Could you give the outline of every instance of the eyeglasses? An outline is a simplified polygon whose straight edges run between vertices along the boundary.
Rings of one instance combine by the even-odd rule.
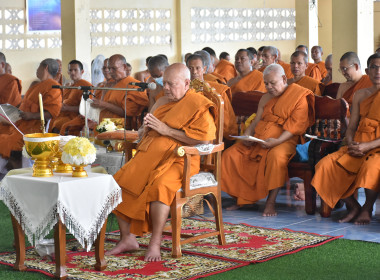
[[[380,67],[380,65],[371,64],[369,67],[370,70],[379,71]]]
[[[356,64],[352,64],[347,67],[342,67],[337,70],[341,73],[346,72],[347,72],[347,70],[351,67],[355,65]]]

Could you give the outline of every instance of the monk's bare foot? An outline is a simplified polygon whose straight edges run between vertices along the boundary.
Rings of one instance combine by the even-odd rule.
[[[132,234],[128,234],[128,235],[122,238],[117,244],[114,248],[109,251],[108,251],[104,254],[108,256],[111,255],[116,255],[122,253],[126,251],[134,251],[138,249],[139,247],[139,245],[137,241],[135,236]]]
[[[372,215],[372,211],[366,210],[363,207],[359,215],[357,217],[354,222],[355,225],[366,225],[370,223]]]
[[[148,249],[145,255],[144,261],[150,262],[154,262],[161,261],[160,244],[152,244],[150,243],[148,247]]]
[[[277,216],[277,213],[275,209],[275,203],[269,202],[267,200],[263,214],[264,218],[265,217]]]
[[[355,219],[359,214],[361,209],[360,204],[359,206],[355,205],[354,207],[350,206],[350,209],[348,213],[344,218],[339,220],[339,223],[344,223],[349,222]]]
[[[233,211],[237,210],[241,208],[241,206],[235,204],[235,205],[230,206],[225,209],[228,211]]]
[[[305,200],[305,196],[304,185],[303,183],[297,183],[295,189],[295,193],[293,197],[293,198],[298,201],[303,201]]]

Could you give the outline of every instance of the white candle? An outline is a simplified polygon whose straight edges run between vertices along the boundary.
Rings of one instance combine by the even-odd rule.
[[[42,95],[43,94],[39,93],[39,99],[40,115],[41,121],[44,122],[44,112],[43,108]]]

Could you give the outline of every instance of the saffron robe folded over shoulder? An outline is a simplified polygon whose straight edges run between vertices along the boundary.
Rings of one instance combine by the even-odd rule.
[[[316,95],[321,96],[321,83],[318,81],[308,76],[305,76],[296,82],[295,83],[310,90]]]
[[[5,104],[7,103],[16,106],[20,105],[21,101],[21,96],[22,88],[20,80],[14,76],[9,74],[2,74],[4,75],[0,75],[0,104]]]
[[[379,193],[380,189],[380,148],[376,148],[369,151],[362,157],[353,157],[348,154],[348,147],[344,146],[336,152],[326,156],[316,165],[316,171],[312,181],[312,184],[323,200],[332,208],[341,199],[349,197],[354,193],[356,189],[361,187],[373,190]],[[359,142],[368,142],[380,138],[380,90],[363,100],[360,104],[360,121],[354,137],[354,141]]]
[[[351,107],[354,94],[357,91],[364,88],[368,88],[372,86],[372,83],[368,75],[362,75],[362,77],[353,85],[347,90],[343,93],[342,98],[344,98],[348,103],[350,107]]]
[[[305,71],[305,75],[310,77],[318,81],[321,81],[322,79],[321,71],[320,70],[318,65],[313,63],[308,63],[308,66]]]
[[[226,82],[227,81],[237,76],[237,73],[234,64],[222,58],[216,66],[213,73],[219,74],[220,75],[225,78]]]
[[[125,91],[108,90],[104,97],[103,101],[113,104],[122,108],[126,111],[127,116],[137,116],[141,114],[144,108],[148,106],[149,102],[148,97],[146,91],[141,92],[139,91],[127,91],[127,95],[126,106],[125,105]],[[141,82],[129,76],[119,81],[119,82],[112,87],[117,88],[137,88],[139,87],[129,85],[129,83],[134,82]],[[105,118],[118,118],[123,117],[116,114],[108,110],[105,109],[100,112],[99,123]]]
[[[58,116],[62,103],[61,89],[52,89],[52,85],[59,85],[54,79],[47,79],[49,80],[42,81],[30,87],[23,98],[20,106],[20,110],[26,112],[39,113],[39,93],[42,93],[43,105],[44,110],[49,112],[54,117]],[[0,155],[4,158],[9,158],[11,150],[21,151],[24,144],[22,135],[11,125],[0,125]],[[39,118],[35,120],[20,120],[15,123],[19,130],[25,134],[32,133],[41,133],[41,122]]]
[[[208,81],[216,82],[222,84],[226,84],[227,82],[227,81],[224,77],[219,74],[215,73],[210,73],[212,74],[208,73],[210,74],[204,74],[203,77],[205,81],[210,82]]]
[[[127,162],[114,176],[115,179],[122,189],[122,196],[123,202],[115,209],[114,213],[124,219],[131,224],[131,233],[141,235],[149,230],[149,218],[150,202],[159,201],[167,205],[171,204],[176,192],[181,188],[184,162],[183,158],[176,155],[175,150],[184,144],[172,138],[162,135],[151,129],[142,139],[139,144],[134,158]],[[182,99],[177,102],[170,102],[158,107],[153,113],[157,118],[172,128],[184,131],[187,136],[193,139],[205,141],[209,141],[215,139],[216,129],[213,116],[215,116],[214,105],[210,100],[191,89],[190,89]],[[198,173],[200,165],[200,157],[193,157],[191,164],[191,175]]]
[[[265,105],[261,119],[256,126],[254,136],[261,139],[274,138],[278,138],[285,130],[291,132],[294,136],[290,139],[277,146],[270,149],[262,148],[260,144],[256,143],[249,147],[246,146],[242,143],[237,143],[222,153],[222,169],[221,176],[222,190],[226,192],[230,195],[237,198],[237,205],[250,204],[266,197],[271,189],[275,189],[282,186],[286,182],[288,168],[287,167],[289,161],[296,152],[296,146],[299,141],[299,136],[303,134],[309,126],[314,123],[314,95],[311,91],[296,84],[290,84],[281,96],[270,99]]]
[[[244,92],[253,91],[255,90],[264,92],[266,91],[263,78],[263,74],[259,71],[257,70],[253,70],[248,74],[240,79],[239,81],[234,84],[230,86],[232,94],[232,95],[237,92]]]
[[[52,119],[49,127],[49,131],[52,131],[53,128],[60,130],[62,126],[66,123],[70,121],[79,115],[79,109],[78,112],[66,111],[61,111],[59,115],[55,118]],[[65,104],[69,106],[79,106],[82,98],[83,92],[82,90],[76,89],[64,89],[63,92],[63,104]],[[74,87],[85,86],[91,86],[93,85],[89,82],[85,80],[81,79],[73,84],[72,86]]]
[[[328,73],[326,68],[325,66],[325,62],[323,61],[321,61],[316,64],[318,65],[322,78],[322,79],[326,77],[327,73]]]

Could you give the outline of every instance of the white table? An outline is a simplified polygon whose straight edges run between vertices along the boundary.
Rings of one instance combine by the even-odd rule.
[[[69,174],[56,174],[52,177],[45,178],[39,177],[33,177],[31,173],[9,176],[2,179],[0,190],[0,198],[7,206],[11,212],[16,244],[17,258],[15,268],[19,270],[24,270],[25,246],[24,231],[30,243],[34,244],[34,240],[39,240],[45,237],[55,224],[55,238],[56,276],[62,279],[67,278],[65,262],[65,247],[66,243],[65,226],[88,252],[95,241],[96,248],[96,257],[97,261],[95,268],[99,270],[105,269],[106,265],[104,258],[104,240],[105,228],[108,214],[121,202],[121,190],[111,175],[100,174],[88,172],[88,177],[82,178],[74,178]]]
[[[109,174],[113,175],[114,174],[124,165],[125,161],[125,157],[122,152],[118,152],[114,151],[109,153],[106,152],[106,148],[98,145],[96,147],[97,150],[96,157],[94,164],[98,164],[105,168],[108,173]]]

